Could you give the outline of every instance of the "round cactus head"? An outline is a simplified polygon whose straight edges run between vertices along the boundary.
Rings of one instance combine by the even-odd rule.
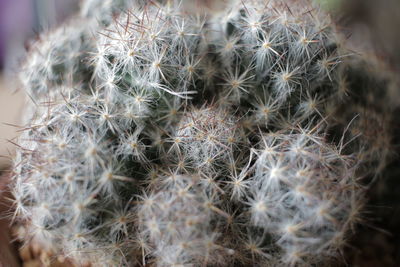
[[[338,255],[352,227],[359,219],[358,212],[362,205],[362,191],[358,184],[360,166],[366,166],[360,146],[348,144],[352,137],[346,127],[353,119],[346,117],[338,124],[331,106],[344,100],[343,87],[349,54],[341,45],[327,16],[309,1],[291,1],[287,4],[277,1],[87,1],[83,4],[81,14],[62,27],[42,36],[30,53],[20,77],[36,104],[29,107],[28,125],[19,140],[19,151],[15,162],[14,193],[17,218],[27,225],[27,234],[81,264],[89,262],[97,266],[305,266],[325,263]]]

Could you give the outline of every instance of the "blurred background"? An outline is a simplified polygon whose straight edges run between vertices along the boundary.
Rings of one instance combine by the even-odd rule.
[[[19,124],[20,111],[24,101],[25,97],[24,93],[19,89],[17,74],[23,60],[27,46],[37,37],[40,32],[48,30],[56,26],[67,18],[78,9],[78,0],[0,0],[0,172],[8,167],[10,163],[9,157],[13,152],[13,145],[11,142],[17,135],[17,127]]]

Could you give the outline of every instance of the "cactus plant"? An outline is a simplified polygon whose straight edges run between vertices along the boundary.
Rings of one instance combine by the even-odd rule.
[[[342,45],[328,17],[308,1],[294,1],[287,5],[277,1],[230,2],[216,12],[203,13],[207,8],[195,13],[179,1],[88,1],[84,2],[81,14],[62,27],[42,36],[32,49],[20,77],[34,104],[29,107],[28,125],[19,140],[13,187],[17,219],[29,225],[28,236],[39,240],[79,263],[91,262],[98,266],[129,266],[153,264],[157,266],[230,266],[301,265],[320,264],[338,256],[353,226],[360,221],[359,211],[363,204],[363,190],[359,183],[362,168],[375,173],[376,165],[366,163],[371,160],[349,134],[352,118],[344,117],[339,121],[331,103],[343,103],[343,85],[350,55]],[[374,148],[373,160],[378,160],[381,150]]]

